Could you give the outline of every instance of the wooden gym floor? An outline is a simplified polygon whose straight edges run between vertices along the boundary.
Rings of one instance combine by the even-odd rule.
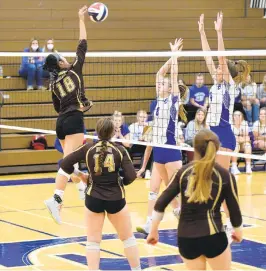
[[[84,207],[78,196],[76,189],[73,184],[69,183],[66,192],[62,216],[64,223],[60,226],[55,224],[44,207],[43,200],[51,196],[54,189],[54,181],[55,173],[49,174],[19,175],[0,177],[0,270],[86,270],[85,249],[84,245],[86,240],[85,234],[83,214]],[[245,239],[242,243],[232,246],[233,256],[233,270],[251,270],[266,269],[266,173],[256,172],[252,176],[242,175],[238,177],[238,186],[245,227],[244,231]],[[184,270],[185,268],[180,257],[176,242],[175,230],[177,226],[177,222],[169,208],[164,220],[161,225],[160,236],[160,243],[154,247],[146,245],[143,234],[136,234],[141,257],[142,269],[152,268],[156,270]],[[106,221],[104,227],[104,233],[101,245],[101,270],[125,270],[130,269],[123,255],[123,248],[110,223]],[[148,183],[144,180],[138,180],[127,188],[127,198],[134,228],[146,221]]]

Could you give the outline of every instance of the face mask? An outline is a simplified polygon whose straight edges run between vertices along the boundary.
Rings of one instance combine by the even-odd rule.
[[[32,45],[31,47],[33,51],[38,51],[36,50],[40,47],[37,45]]]
[[[48,44],[47,47],[48,50],[52,50],[54,47],[54,45],[52,44]]]

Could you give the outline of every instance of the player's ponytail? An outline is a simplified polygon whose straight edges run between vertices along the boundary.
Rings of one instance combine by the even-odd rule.
[[[105,153],[107,150],[107,141],[103,140],[102,142],[101,140],[101,147],[99,153],[98,159],[96,159],[96,163],[97,163],[95,166],[95,174],[96,176],[100,176],[102,173],[102,169],[104,166],[104,159]]]
[[[104,166],[104,162],[105,152],[107,151],[108,145],[108,141],[113,137],[114,133],[114,126],[113,122],[111,118],[102,118],[97,122],[96,127],[96,131],[101,142],[101,144],[98,159],[96,159],[95,164],[95,175],[98,176],[102,174],[102,169]]]
[[[235,82],[236,83],[245,83],[248,75],[250,74],[251,70],[250,65],[244,60],[233,61],[231,60],[227,60],[227,64],[230,74]]]
[[[194,164],[193,173],[189,177],[188,186],[185,194],[188,199],[188,203],[206,203],[211,198],[212,178],[213,171],[215,163],[216,153],[218,151],[220,143],[218,137],[214,133],[206,129],[202,129],[195,137],[194,142],[195,150],[201,158],[195,161]]]
[[[179,84],[178,87],[179,87],[181,103],[179,106],[179,115],[182,121],[185,121],[183,122],[187,123],[187,113],[184,107],[184,103],[186,100],[187,96],[189,92],[189,88],[184,84],[184,85]]]

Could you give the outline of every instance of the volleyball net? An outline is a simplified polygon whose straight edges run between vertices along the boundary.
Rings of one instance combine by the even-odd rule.
[[[266,156],[262,156],[266,149],[266,118],[262,108],[266,105],[266,82],[264,78],[266,67],[266,50],[246,51],[205,52],[199,51],[185,51],[176,53],[166,52],[111,52],[87,53],[83,69],[84,82],[86,97],[95,104],[90,111],[84,114],[85,127],[87,131],[86,137],[96,141],[97,137],[94,132],[97,120],[102,117],[113,116],[119,127],[114,141],[144,146],[150,145],[186,151],[193,151],[193,138],[199,129],[205,125],[200,116],[200,112],[208,109],[211,102],[208,92],[213,85],[213,80],[209,73],[204,57],[213,56],[216,66],[218,65],[217,56],[225,56],[232,61],[243,60],[247,61],[251,69],[251,80],[236,86],[238,93],[234,95],[234,109],[235,113],[232,120],[233,129],[241,148],[240,152],[230,153],[224,151],[220,154],[266,161]],[[0,80],[0,120],[1,138],[17,135],[48,134],[55,135],[56,120],[58,115],[53,107],[51,91],[49,89],[48,76],[42,69],[42,62],[48,53],[0,53],[0,65],[3,71],[3,76]],[[172,55],[178,55],[178,76],[179,84],[187,86],[187,97],[182,100],[186,119],[179,117],[173,104],[169,105],[166,101],[166,96],[159,98],[156,89],[156,74]],[[176,141],[176,145],[162,145],[164,139],[160,131],[164,129],[170,129]],[[168,79],[159,83],[162,89],[167,83],[171,90],[171,65],[168,69]],[[252,153],[248,154],[241,153],[246,142],[252,146]],[[75,57],[75,53],[60,53],[71,62]],[[29,72],[34,74],[32,83],[21,77],[29,77]],[[157,125],[161,129],[154,129],[154,118],[159,118]],[[27,90],[27,82],[36,88]],[[10,149],[2,142],[1,146],[2,150]],[[211,101],[217,104],[217,109],[222,101]],[[169,128],[169,122],[173,122],[174,127]],[[221,117],[217,110],[217,118]]]

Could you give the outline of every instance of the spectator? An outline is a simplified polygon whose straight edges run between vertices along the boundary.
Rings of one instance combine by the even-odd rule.
[[[202,129],[206,129],[209,128],[207,124],[206,123],[206,119],[207,111],[201,108],[199,108],[196,113],[195,118],[195,119],[189,122],[186,128],[185,137],[185,143],[191,146],[193,146],[193,143],[195,135]]]
[[[43,49],[43,52],[55,53],[57,52],[54,45],[54,39],[48,39],[46,42],[46,43]],[[50,74],[49,72],[45,70],[44,72],[43,70],[43,78],[50,78]]]
[[[191,86],[190,91],[190,104],[198,108],[204,109],[206,111],[208,106],[208,102],[209,92],[208,87],[204,85],[204,79],[203,74],[199,73],[196,77],[196,84]]]
[[[130,140],[130,132],[127,125],[124,122],[124,117],[123,117],[121,112],[117,111],[115,111],[113,115],[113,119],[115,128],[115,134],[113,138],[118,139]],[[128,148],[129,148],[132,146],[128,143],[120,143],[123,145]]]
[[[38,89],[42,90],[43,88],[42,74],[43,72],[42,66],[44,61],[43,57],[22,57],[22,63],[19,71],[19,75],[27,80],[27,90],[33,90],[34,88],[34,81],[36,81],[37,87]],[[39,41],[35,38],[33,38],[30,43],[30,47],[24,49],[24,52],[42,52],[42,50],[39,46]]]
[[[254,137],[255,141],[254,142],[254,147],[264,150],[266,150],[266,107],[262,107],[260,110],[259,116],[259,120],[254,123],[253,130]]]
[[[183,130],[182,128],[185,126],[184,122],[181,121],[177,123],[176,128],[177,132],[176,133],[177,137],[176,138],[176,145],[183,145],[181,144],[185,142],[185,140]]]
[[[240,86],[241,88],[241,98],[242,104],[246,114],[247,120],[248,121],[250,126],[252,126],[253,122],[258,121],[259,117],[259,107],[260,107],[259,103],[260,103],[258,99],[257,98],[257,87],[256,83],[252,81],[252,79],[251,75],[247,75],[246,83],[242,83]]]
[[[265,107],[266,105],[266,75],[264,75],[263,81],[261,85],[258,87],[257,92],[257,99],[258,99],[260,103],[260,107]]]
[[[244,120],[244,116],[242,112],[236,110],[233,114],[233,122],[232,129],[234,134],[236,138],[236,142],[237,142],[235,150],[236,153],[239,153],[239,151],[243,151],[246,154],[250,154],[252,153],[252,149],[251,142],[249,135],[249,129],[247,121]],[[235,175],[240,174],[240,172],[237,165],[237,157],[232,157],[232,162],[231,173]],[[247,175],[252,173],[251,164],[251,159],[246,158],[246,171]]]
[[[141,141],[143,140],[143,130],[146,125],[147,127],[147,112],[143,110],[141,110],[137,112],[137,122],[132,124],[129,126],[130,136],[130,140]]]

